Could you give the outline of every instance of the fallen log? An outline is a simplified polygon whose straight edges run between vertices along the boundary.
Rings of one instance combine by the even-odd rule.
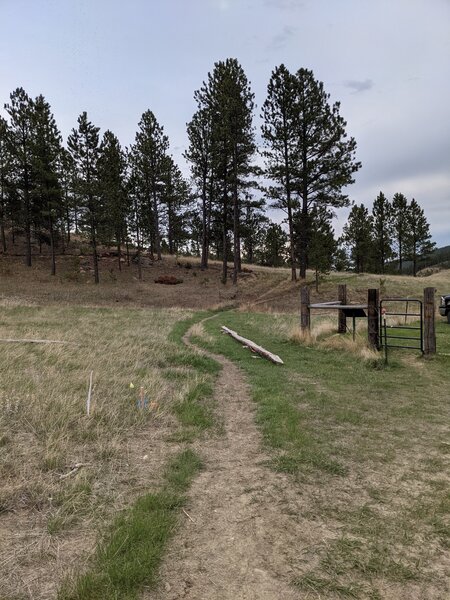
[[[267,359],[276,364],[284,364],[283,360],[279,356],[272,353],[248,339],[241,336],[234,331],[230,329],[225,326],[220,326],[224,333],[226,333],[252,350]]]

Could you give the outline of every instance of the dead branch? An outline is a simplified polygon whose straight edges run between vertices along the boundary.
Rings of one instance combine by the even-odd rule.
[[[276,364],[284,364],[283,360],[279,356],[272,353],[263,348],[252,341],[241,336],[234,331],[224,326],[220,328],[226,333],[249,348],[253,351],[267,359]]]

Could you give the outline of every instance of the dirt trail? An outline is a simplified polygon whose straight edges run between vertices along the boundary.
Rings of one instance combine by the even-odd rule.
[[[217,417],[223,422],[224,433],[200,442],[198,450],[206,465],[192,486],[186,511],[191,519],[182,514],[184,521],[171,543],[161,574],[161,589],[145,597],[161,600],[270,600],[293,600],[302,596],[290,583],[299,570],[303,549],[313,543],[314,531],[304,531],[300,516],[302,502],[299,494],[285,476],[273,472],[263,463],[269,458],[263,453],[261,436],[255,424],[254,406],[242,373],[233,363],[223,357],[205,353],[220,362],[223,368],[217,383],[215,394]],[[184,341],[189,345],[189,332]]]

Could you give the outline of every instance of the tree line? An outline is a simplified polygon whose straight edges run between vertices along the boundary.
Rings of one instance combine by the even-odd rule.
[[[405,261],[410,261],[412,265],[413,276],[417,275],[417,266],[419,258],[433,251],[435,244],[431,240],[430,228],[423,210],[414,198],[409,204],[406,197],[401,193],[395,193],[391,203],[381,191],[374,201],[371,213],[363,204],[353,206],[350,213],[347,224],[343,227],[343,234],[340,240],[341,246],[337,253],[337,268],[353,267],[356,272],[366,271],[384,274],[387,270],[402,273]]]
[[[356,141],[348,136],[338,101],[334,104],[311,70],[302,68],[293,74],[283,64],[273,70],[261,110],[262,125],[258,144],[254,120],[255,100],[245,73],[236,58],[218,62],[195,94],[196,110],[187,126],[188,146],[184,155],[190,167],[190,179],[185,178],[170,153],[169,139],[151,109],[143,113],[132,145],[125,149],[111,130],[101,133],[83,111],[64,144],[49,103],[42,95],[32,99],[21,87],[13,91],[4,107],[8,118],[0,118],[0,245],[4,254],[8,251],[6,231],[10,231],[13,245],[18,234],[25,238],[26,264],[32,265],[32,243],[49,245],[51,257],[51,273],[56,274],[56,255],[64,252],[74,233],[87,237],[92,250],[95,283],[99,281],[98,246],[115,247],[120,270],[123,262],[135,261],[142,279],[141,258],[144,252],[157,261],[165,253],[191,252],[200,255],[202,269],[207,269],[211,256],[222,261],[222,281],[229,279],[229,262],[233,263],[231,278],[235,284],[243,261],[272,265],[290,265],[293,280],[305,277],[307,267],[325,272],[337,255],[343,257],[344,245],[338,247],[331,224],[334,209],[350,205],[345,189],[361,165],[356,159]],[[351,239],[358,208],[353,206],[344,241],[357,270],[376,263],[357,259],[362,249]],[[268,207],[284,210],[286,228],[269,220],[265,212]],[[409,252],[410,237],[402,237],[403,256]],[[387,248],[383,252],[383,266],[392,256]],[[424,252],[424,246],[417,245],[417,252]],[[376,237],[371,232],[372,248]]]

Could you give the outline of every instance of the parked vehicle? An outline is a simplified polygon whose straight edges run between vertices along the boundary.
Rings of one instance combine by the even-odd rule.
[[[450,293],[449,295],[441,296],[441,299],[439,309],[440,316],[447,317],[447,321],[450,325]]]

